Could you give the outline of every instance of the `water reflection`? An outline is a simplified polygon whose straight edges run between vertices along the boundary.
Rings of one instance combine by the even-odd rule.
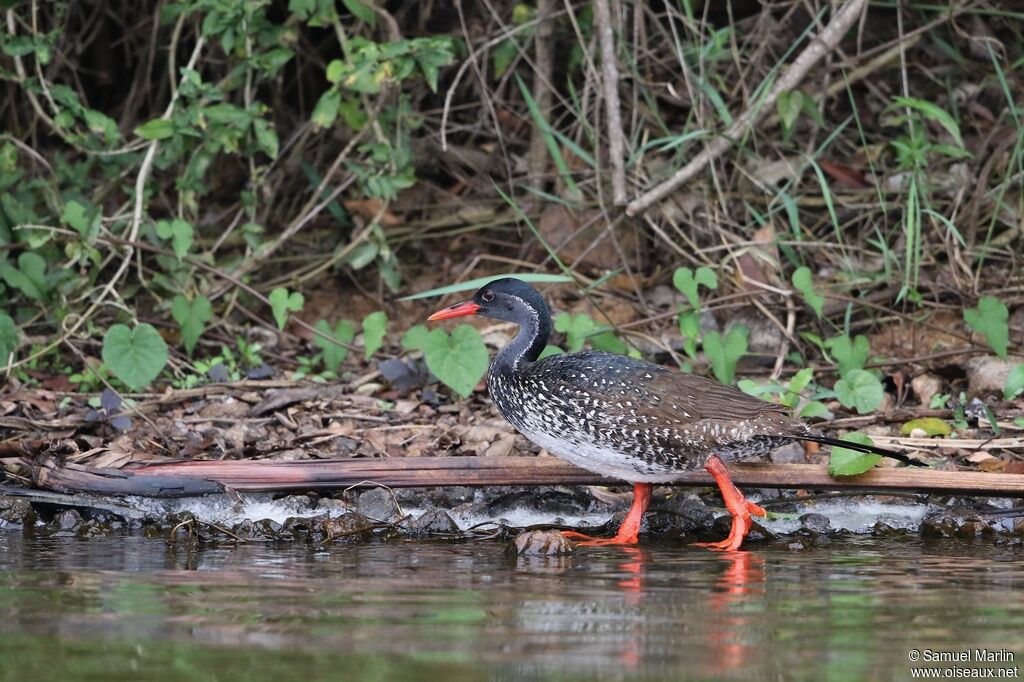
[[[348,679],[387,677],[470,679],[609,675],[635,678],[776,679],[903,679],[909,675],[905,653],[911,648],[960,649],[971,646],[1020,650],[1024,628],[1024,571],[1020,548],[855,539],[805,553],[772,548],[717,554],[679,544],[582,549],[569,557],[508,557],[499,543],[441,544],[408,542],[311,548],[297,545],[169,546],[159,540],[129,537],[84,541],[0,534],[0,678],[25,679],[38,672],[48,679],[94,667],[162,679],[163,671],[201,658],[212,677],[262,679],[285,666],[312,679],[336,679],[339,666],[352,672]]]

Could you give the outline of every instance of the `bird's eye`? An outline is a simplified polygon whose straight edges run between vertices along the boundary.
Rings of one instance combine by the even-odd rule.
[[[490,302],[494,300],[494,293],[490,290],[486,290],[481,294],[481,299],[486,302]]]

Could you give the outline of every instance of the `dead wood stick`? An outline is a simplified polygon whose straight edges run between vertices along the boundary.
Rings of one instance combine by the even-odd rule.
[[[548,485],[612,485],[620,482],[593,474],[556,459],[525,457],[468,458],[439,457],[290,461],[182,461],[134,465],[111,471],[110,476],[86,467],[62,467],[51,461],[36,469],[34,480],[39,487],[65,492],[95,492],[169,497],[209,493],[214,485],[241,491],[337,490],[354,486],[379,484],[391,487]],[[734,481],[740,487],[771,488],[805,488],[829,490],[863,490],[1024,497],[1024,475],[971,472],[955,472],[900,468],[877,468],[859,476],[832,478],[822,466],[802,464],[734,464],[729,465]],[[713,481],[707,473],[702,471],[686,473],[673,485],[692,486],[713,486]]]
[[[555,21],[551,16],[554,10],[554,0],[539,0],[537,6],[537,15],[539,19],[534,39],[535,69],[532,94],[540,116],[547,120],[551,108],[552,98],[551,78],[553,71],[553,50],[552,39]],[[527,159],[529,181],[536,187],[543,188],[548,163],[544,124],[533,126]]]
[[[599,29],[598,34],[601,52],[603,97],[605,104],[606,126],[609,143],[609,160],[612,167],[612,184],[613,202],[617,207],[626,204],[626,195],[623,134],[621,118],[621,107],[619,97],[619,74],[614,32],[608,0],[595,0],[593,4],[594,20]]]
[[[774,109],[776,100],[781,93],[795,88],[818,61],[835,48],[842,37],[853,25],[867,4],[867,0],[849,0],[832,18],[828,25],[816,36],[811,38],[808,45],[779,78],[766,96],[757,100],[735,120],[733,124],[719,137],[709,142],[701,152],[682,168],[668,178],[627,205],[626,212],[631,216],[642,212],[665,197],[695,176],[707,165],[725,153],[734,142],[741,139],[759,120]]]

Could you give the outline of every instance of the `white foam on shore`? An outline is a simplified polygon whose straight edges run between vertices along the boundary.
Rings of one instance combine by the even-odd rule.
[[[256,521],[267,519],[280,523],[289,518],[306,518],[323,515],[326,510],[298,505],[290,498],[274,500],[271,494],[246,494],[237,502],[223,495],[175,500],[159,500],[136,498],[128,500],[129,505],[147,513],[161,515],[190,512],[200,521],[230,526],[246,520]],[[772,533],[790,533],[802,527],[798,517],[806,513],[817,513],[829,518],[832,529],[858,533],[870,532],[876,522],[882,521],[895,528],[915,530],[928,510],[928,505],[882,502],[870,497],[815,501],[798,505],[798,511],[779,518],[758,521]],[[608,512],[579,515],[558,514],[521,506],[494,514],[479,514],[457,509],[448,512],[462,530],[488,523],[499,523],[518,528],[559,522],[570,526],[601,526],[613,516]],[[414,518],[426,511],[421,507],[403,507],[403,512]],[[343,509],[330,509],[325,512],[336,517]],[[714,510],[718,516],[725,510]]]

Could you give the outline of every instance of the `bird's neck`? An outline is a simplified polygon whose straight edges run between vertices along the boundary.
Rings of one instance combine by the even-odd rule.
[[[491,372],[501,374],[510,374],[520,371],[525,366],[535,361],[546,346],[551,330],[551,320],[546,311],[541,312],[533,308],[529,308],[526,316],[519,320],[519,331],[515,338],[499,352],[492,363]]]

